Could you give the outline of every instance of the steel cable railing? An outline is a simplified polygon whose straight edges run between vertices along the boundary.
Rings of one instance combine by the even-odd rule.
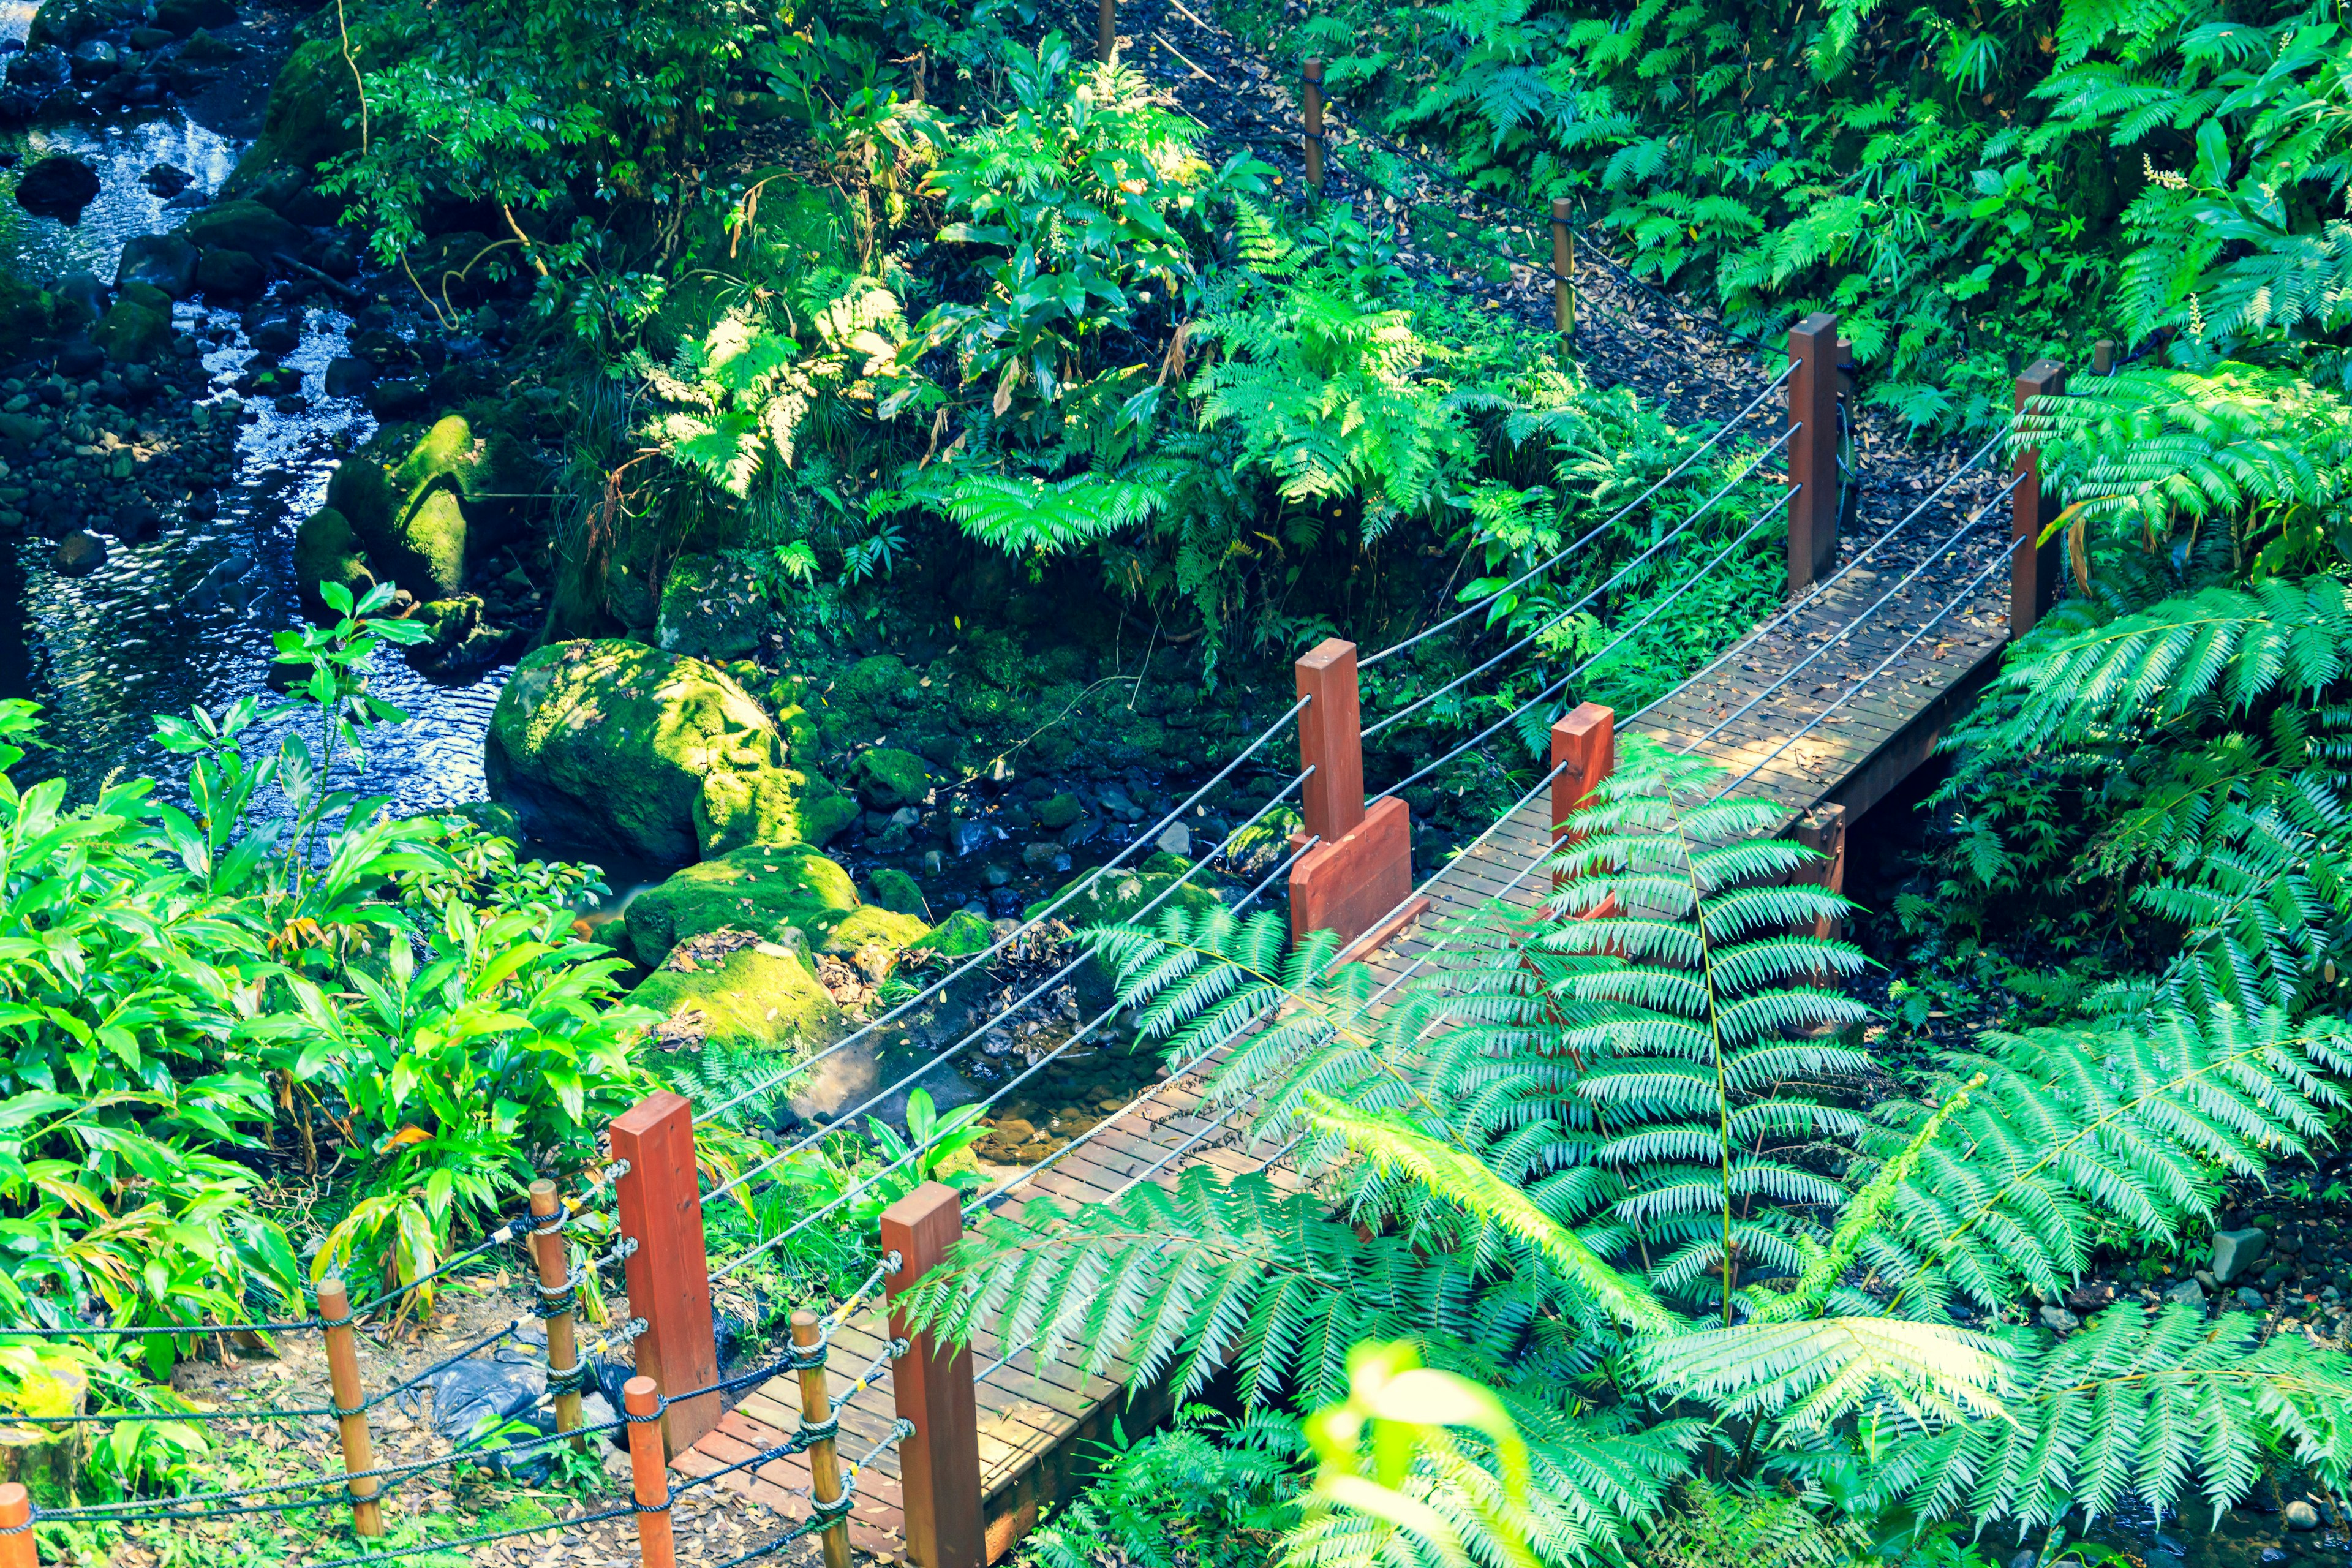
[[[943,976],[822,1050],[696,1116],[697,1124],[709,1121],[747,1100],[762,1095],[880,1030],[957,981],[1002,955],[1024,935],[1119,868],[1127,858],[1155,840],[1303,712],[1309,700],[1302,697],[1201,786],[1109,859],[1056,893],[1042,909],[985,949],[966,958]]]
[[[1801,429],[1801,425],[1793,425],[1664,534],[1576,601],[1549,617],[1534,630],[1481,663],[1404,707],[1360,729],[1361,738],[1367,741],[1535,644],[1557,626],[1617,585],[1692,527],[1722,499],[1754,474],[1764,460],[1783,447]],[[1783,503],[1801,488],[1790,484],[1783,497]]]
[[[1587,532],[1500,588],[1407,637],[1358,659],[1359,670],[1369,668],[1482,611],[1594,541],[1713,449],[1791,376],[1795,368],[1793,362],[1752,400],[1667,472]],[[1776,447],[1790,438],[1786,433]]]

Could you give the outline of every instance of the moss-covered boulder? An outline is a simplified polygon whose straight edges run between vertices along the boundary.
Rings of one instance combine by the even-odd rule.
[[[773,941],[788,929],[801,931],[811,947],[821,945],[843,919],[861,906],[855,885],[847,872],[809,845],[755,845],[686,868],[632,899],[627,910],[631,946],[643,964],[658,964],[677,943],[721,928],[737,928]]]
[[[31,19],[25,40],[27,50],[48,46],[69,49],[76,44],[104,32],[138,26],[145,17],[145,0],[44,0]]]
[[[173,334],[168,308],[160,310],[130,297],[116,300],[89,335],[115,364],[153,363],[165,354]]]
[[[798,952],[784,944],[755,941],[709,957],[687,952],[667,960],[628,998],[662,1015],[654,1033],[657,1042],[675,1047],[716,1044],[744,1049],[777,1049],[820,1045],[838,1036],[843,1026],[841,1009]]]
[[[928,768],[923,757],[898,748],[877,747],[859,753],[851,765],[851,781],[862,800],[872,809],[886,810],[921,804],[931,790]]]
[[[761,708],[732,680],[709,665],[635,643],[594,639],[550,645],[525,657],[502,691],[486,740],[486,768],[492,795],[514,806],[535,835],[565,845],[614,844],[654,862],[678,866],[699,858],[707,833],[742,826],[745,816],[776,843],[821,843],[854,814],[855,805],[828,782],[790,767],[782,737]]]
[[[765,589],[752,567],[732,554],[683,555],[672,563],[665,578],[656,612],[656,640],[664,649],[711,659],[732,659],[753,652],[768,625],[769,608]]]
[[[331,506],[307,519],[297,530],[293,550],[293,564],[304,605],[312,615],[324,616],[327,607],[319,596],[319,584],[331,582],[342,584],[356,596],[373,585],[373,578],[358,540],[344,515]]]
[[[281,172],[291,171],[307,177],[323,159],[360,146],[360,110],[356,80],[334,37],[305,42],[290,54],[272,86],[262,133],[239,160],[223,187],[223,195],[243,199],[265,189]]]
[[[877,905],[864,904],[839,919],[820,946],[822,951],[846,955],[877,944],[894,950],[910,947],[929,933],[930,927],[919,917],[889,910]]]
[[[0,271],[0,358],[14,360],[28,354],[36,345],[67,329],[63,322],[68,312],[58,296]]]
[[[276,252],[299,250],[303,237],[300,231],[279,214],[256,201],[225,200],[198,210],[183,226],[183,234],[201,249],[238,251],[263,259]]]
[[[960,958],[986,950],[994,941],[992,921],[968,910],[959,910],[923,937],[908,944],[913,950],[936,952],[950,958]]]
[[[919,884],[912,876],[898,868],[884,867],[875,869],[868,877],[868,901],[881,908],[903,914],[923,916],[928,914],[928,907]]]

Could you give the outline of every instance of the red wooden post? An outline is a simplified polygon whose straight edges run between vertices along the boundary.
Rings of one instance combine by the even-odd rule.
[[[1324,187],[1324,107],[1322,88],[1326,61],[1318,58],[1307,60],[1304,67],[1303,110],[1303,144],[1307,183],[1310,189],[1319,195]]]
[[[0,1483],[0,1568],[38,1568],[37,1549],[32,1531],[33,1510],[28,1489],[19,1482]]]
[[[1573,205],[1568,198],[1555,198],[1551,205],[1552,260],[1553,267],[1556,329],[1561,340],[1561,355],[1565,358],[1572,348],[1575,327],[1573,284],[1574,247],[1571,223]]]
[[[1788,349],[1796,368],[1789,383],[1789,421],[1792,431],[1787,454],[1790,480],[1796,492],[1788,506],[1788,586],[1791,595],[1804,590],[1823,575],[1836,553],[1841,484],[1837,467],[1839,367],[1835,316],[1818,311],[1790,329]]]
[[[2010,634],[2012,638],[2030,631],[2054,604],[2058,585],[2060,545],[2055,537],[2043,544],[2040,537],[2054,519],[2057,509],[2041,487],[2038,448],[2027,448],[2018,453],[2013,471],[2024,476],[2012,491],[2012,563],[2010,612]],[[2064,394],[2066,369],[2055,361],[2040,358],[2028,366],[2015,383],[2016,407],[2022,412],[2030,397]]]
[[[1295,663],[1296,694],[1310,700],[1298,719],[1301,767],[1314,770],[1302,787],[1301,805],[1305,832],[1329,846],[1366,820],[1356,644],[1328,638]]]
[[[982,1568],[986,1559],[972,1362],[968,1345],[944,1346],[929,1332],[910,1332],[903,1312],[894,1303],[940,1262],[961,1236],[961,1196],[945,1184],[929,1181],[884,1211],[880,1217],[880,1245],[886,1258],[896,1251],[900,1263],[885,1286],[892,1304],[888,1331],[910,1345],[892,1370],[896,1413],[915,1427],[899,1449],[905,1527],[909,1559],[920,1568]]]
[[[1552,830],[1555,837],[1602,780],[1614,771],[1613,709],[1586,701],[1553,723],[1550,734],[1550,761],[1558,771],[1551,785]]]
[[[642,1568],[676,1568],[673,1521],[668,1508],[670,1498],[663,1444],[655,1417],[662,1406],[655,1378],[642,1375],[629,1379],[624,1385],[625,1414],[630,1418],[627,1428],[634,1499],[639,1506],[636,1518]]]
[[[667,1396],[716,1383],[718,1368],[690,1103],[677,1093],[659,1090],[622,1115],[611,1126],[612,1154],[630,1166],[614,1184],[622,1236],[636,1244],[624,1264],[630,1311],[647,1325],[635,1342],[635,1365]],[[663,1434],[672,1456],[688,1448],[718,1424],[720,1397],[712,1392],[669,1405],[662,1419]]]

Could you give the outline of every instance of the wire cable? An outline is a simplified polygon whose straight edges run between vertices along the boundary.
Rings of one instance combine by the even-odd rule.
[[[1793,361],[1762,392],[1664,475],[1584,535],[1495,592],[1406,638],[1358,659],[1359,671],[1374,667],[1382,660],[1450,627],[1531,580],[1593,541],[1710,451],[1792,375],[1796,365]]]
[[[1102,865],[1057,893],[1040,911],[912,996],[822,1050],[695,1117],[696,1124],[702,1124],[799,1075],[894,1021],[973,970],[995,959],[1019,939],[1117,868],[1129,856],[1156,838],[1306,710],[1311,699],[1302,697],[1197,790]]]
[[[1610,590],[1682,535],[1727,495],[1750,477],[1765,459],[1789,442],[1802,426],[1792,426],[1667,532],[1579,599],[1549,617],[1537,628],[1482,663],[1410,704],[1361,729],[1361,738],[1366,741],[1534,644],[1555,626]],[[1789,485],[1783,498],[1793,497],[1801,486]]]

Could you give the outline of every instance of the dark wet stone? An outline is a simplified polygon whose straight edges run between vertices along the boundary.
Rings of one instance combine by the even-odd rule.
[[[29,166],[19,179],[15,194],[18,205],[29,212],[73,222],[99,193],[100,181],[93,166],[79,158],[60,155],[44,158]]]
[[[68,576],[85,576],[104,563],[109,551],[103,540],[86,530],[78,529],[67,534],[58,544],[53,555],[53,564],[61,574]]]

